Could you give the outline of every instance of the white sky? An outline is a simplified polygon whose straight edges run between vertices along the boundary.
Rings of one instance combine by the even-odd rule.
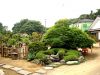
[[[62,18],[72,18],[79,17],[79,15],[84,14],[90,13],[91,10],[99,9],[100,7],[100,0],[0,0],[0,22],[4,23],[2,24],[8,26],[8,29],[12,30],[11,29],[14,25],[15,23],[20,21],[22,19],[29,18],[27,19],[33,20],[37,20],[41,21],[44,26],[45,20],[45,18],[47,22],[46,25],[48,27],[49,27],[55,24],[54,23],[54,22]]]

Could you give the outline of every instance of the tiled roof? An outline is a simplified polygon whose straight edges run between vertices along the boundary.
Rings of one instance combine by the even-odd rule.
[[[79,19],[79,23],[86,22],[93,22],[95,20],[87,19],[81,19],[80,21]]]

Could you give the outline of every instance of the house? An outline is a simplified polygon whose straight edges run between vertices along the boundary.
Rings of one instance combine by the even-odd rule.
[[[90,32],[97,37],[97,38],[100,42],[100,16],[98,16],[92,24],[89,29]]]
[[[83,31],[87,31],[90,27],[94,20],[88,19],[82,19],[80,20],[76,23],[69,26],[72,27],[76,27],[82,30]]]

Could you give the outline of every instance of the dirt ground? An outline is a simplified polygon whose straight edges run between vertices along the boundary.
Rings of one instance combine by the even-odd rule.
[[[89,54],[85,57],[86,59],[86,61],[85,62],[78,65],[71,65],[67,66],[69,65],[64,65],[54,69],[50,71],[48,71],[47,75],[100,75],[100,48],[93,48],[93,53],[90,53],[92,51],[89,51]]]
[[[25,60],[13,60],[10,58],[6,58],[0,57],[0,63],[2,63],[12,65],[16,67],[18,67],[22,68],[31,72],[33,72],[41,68],[43,66],[35,64],[30,62],[28,62]]]

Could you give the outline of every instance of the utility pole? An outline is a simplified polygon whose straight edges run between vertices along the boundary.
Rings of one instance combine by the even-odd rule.
[[[45,20],[45,28],[46,26],[46,18]]]
[[[44,29],[46,32],[46,18],[45,21],[45,29]]]

